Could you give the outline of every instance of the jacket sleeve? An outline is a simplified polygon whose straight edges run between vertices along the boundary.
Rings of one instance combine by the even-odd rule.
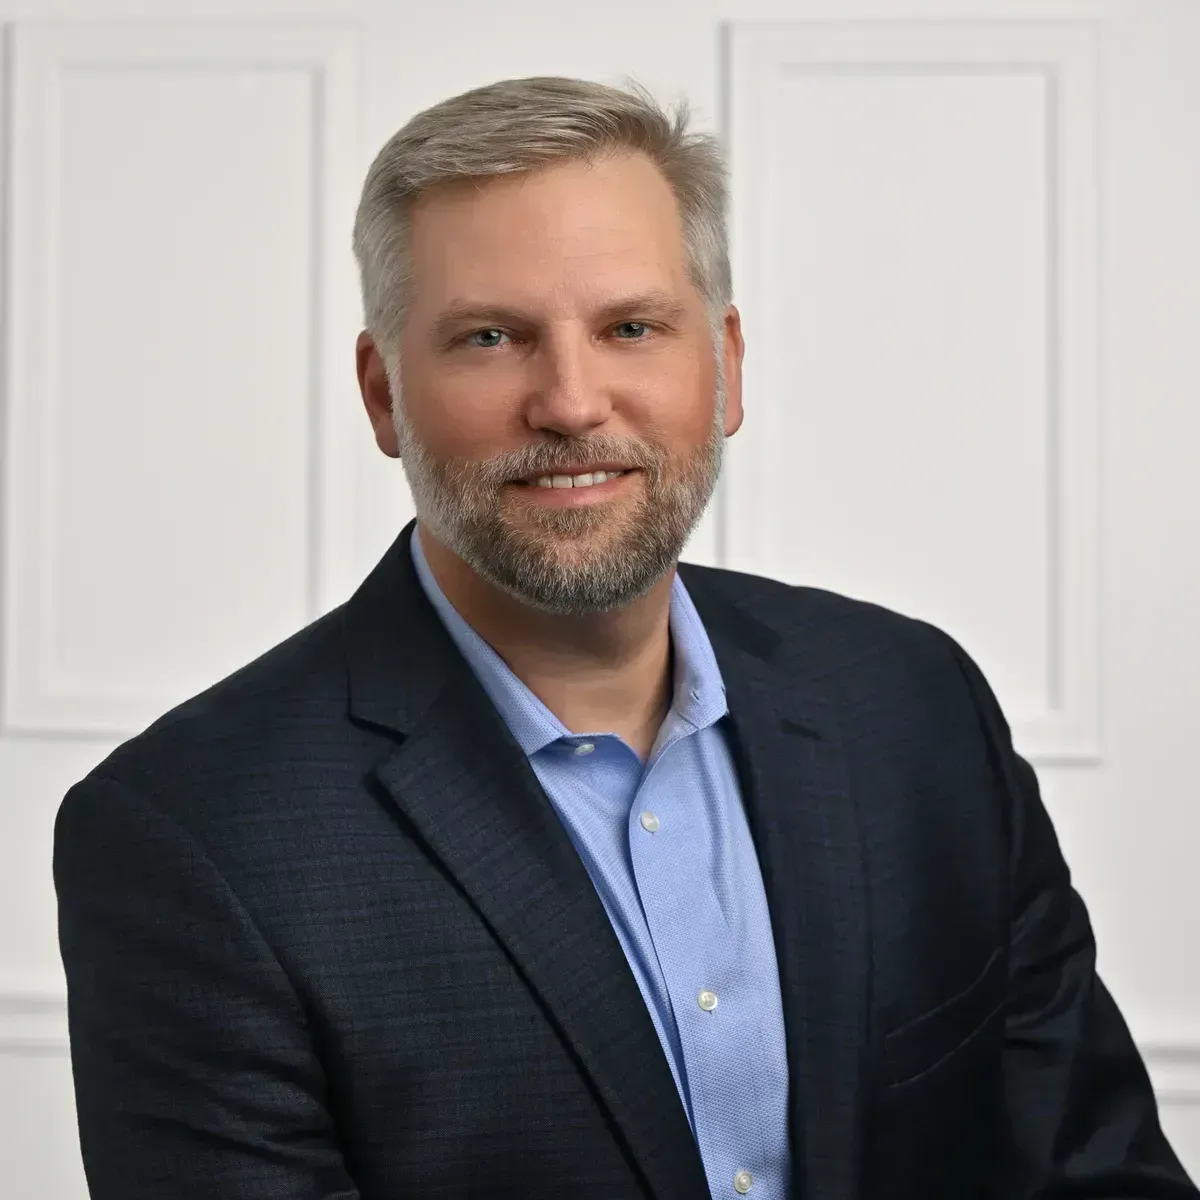
[[[1008,725],[992,692],[975,663],[956,645],[956,655],[974,699],[994,766],[1009,802],[1011,894],[1010,955],[1004,1060],[1007,1128],[998,1131],[996,1169],[989,1181],[997,1197],[1086,1200],[1096,1196],[1138,1200],[1197,1200],[1200,1195],[1189,1180],[1160,1127],[1155,1097],[1146,1069],[1123,1018],[1096,971],[1096,945],[1086,907],[1074,888],[1031,765],[1014,752]]]
[[[301,1003],[284,970],[219,871],[181,827],[125,785],[106,777],[90,777],[67,791],[55,822],[53,866],[58,903],[60,948],[67,980],[69,1030],[81,1150],[92,1200],[354,1200],[359,1197],[339,1154],[325,1096],[326,1087]]]

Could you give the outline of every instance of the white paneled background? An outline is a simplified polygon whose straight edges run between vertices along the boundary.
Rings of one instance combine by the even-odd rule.
[[[1200,479],[1193,464],[1200,435],[1200,142],[1200,5],[1182,0],[661,0],[634,9],[586,4],[296,0],[227,0],[0,0],[8,52],[3,63],[3,386],[0,395],[0,1184],[6,1195],[82,1200],[50,865],[52,820],[63,791],[123,739],[346,597],[411,513],[397,465],[377,453],[354,386],[353,339],[360,318],[348,238],[358,187],[374,149],[415,111],[453,92],[503,76],[548,73],[643,81],[666,99],[688,94],[700,124],[727,136],[732,165],[735,286],[747,329],[747,424],[733,441],[718,503],[694,539],[690,557],[859,595],[940,624],[967,646],[990,677],[1038,777],[1099,935],[1101,967],[1144,1050],[1176,1148],[1200,1175],[1200,808],[1191,752],[1200,708]]]
[[[870,597],[886,579],[888,603],[971,637],[1026,752],[1042,761],[1095,763],[1099,755],[1097,633],[1096,26],[1082,23],[1015,22],[734,24],[729,58],[731,166],[737,189],[737,294],[761,351],[752,364],[750,396],[771,396],[759,422],[750,424],[730,474],[723,555],[732,565]]]
[[[184,694],[255,655],[281,631],[312,619],[350,583],[353,509],[344,357],[353,330],[354,274],[346,262],[346,228],[356,167],[355,45],[352,32],[332,26],[72,23],[13,26],[10,209],[10,301],[6,348],[8,417],[4,725],[13,734],[120,735],[141,729]]]

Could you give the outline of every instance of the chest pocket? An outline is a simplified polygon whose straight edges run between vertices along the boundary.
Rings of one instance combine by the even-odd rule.
[[[999,1014],[1004,1004],[1006,964],[1001,948],[997,948],[975,980],[965,989],[939,1006],[884,1036],[884,1082],[890,1087],[912,1082],[933,1070],[962,1049]]]

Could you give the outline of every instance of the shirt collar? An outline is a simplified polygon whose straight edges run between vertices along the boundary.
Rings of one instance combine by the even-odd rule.
[[[560,739],[576,737],[518,677],[497,652],[470,626],[445,595],[433,575],[420,542],[419,527],[415,526],[411,538],[411,557],[421,586],[453,641],[470,666],[527,758]],[[728,712],[725,689],[718,663],[700,617],[678,573],[671,588],[669,622],[675,657],[675,682],[671,713],[697,731],[713,724]]]

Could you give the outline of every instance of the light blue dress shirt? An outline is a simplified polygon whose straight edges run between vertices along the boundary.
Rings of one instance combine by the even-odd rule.
[[[784,1018],[767,900],[722,719],[728,710],[720,669],[698,613],[678,575],[672,587],[669,620],[675,658],[674,700],[645,765],[619,735],[603,732],[572,734],[453,608],[433,577],[414,528],[411,554],[422,586],[445,626],[525,754],[590,875],[649,1009],[700,1151],[714,1199],[786,1200],[789,1185],[788,1088]]]

